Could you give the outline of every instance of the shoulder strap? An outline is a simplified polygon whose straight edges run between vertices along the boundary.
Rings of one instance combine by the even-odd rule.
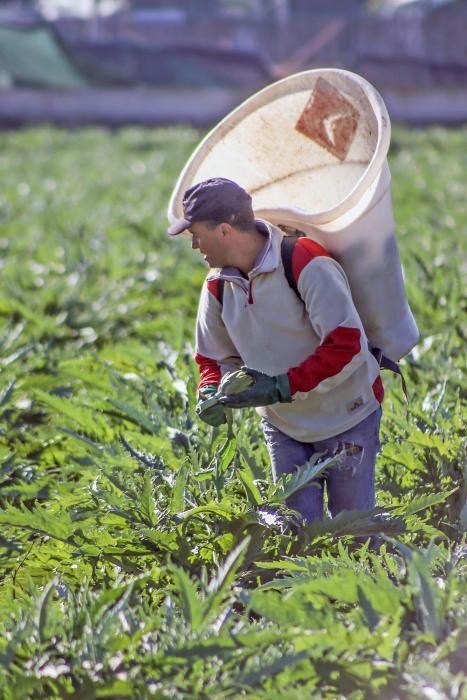
[[[224,279],[215,278],[213,279],[207,279],[207,285],[208,291],[217,299],[222,306],[223,302],[224,288]]]
[[[302,301],[293,273],[292,260],[294,248],[299,236],[289,236],[287,235],[282,238],[281,245],[281,256],[285,274],[288,283],[290,287],[301,301]]]
[[[400,367],[398,363],[385,356],[379,348],[371,347],[370,345],[369,349],[376,359],[381,369],[386,369],[400,376],[402,389],[406,403],[409,404],[409,399],[407,387],[406,383],[405,378]]]
[[[224,294],[225,280],[223,279],[219,279],[218,281],[217,292],[217,296],[219,303],[220,301],[221,307],[223,304],[223,298]]]

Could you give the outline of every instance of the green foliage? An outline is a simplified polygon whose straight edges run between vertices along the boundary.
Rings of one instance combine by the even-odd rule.
[[[377,463],[377,508],[367,512],[347,512],[301,528],[286,501],[339,459],[311,460],[302,470],[271,484],[266,450],[254,411],[237,413],[230,425],[215,430],[195,420],[197,372],[192,357],[192,337],[198,294],[206,270],[184,241],[166,237],[165,207],[178,172],[201,135],[184,129],[67,132],[44,128],[1,135],[0,364],[4,381],[0,390],[0,554],[2,565],[0,593],[0,695],[7,700],[43,698],[277,698],[422,699],[467,698],[467,617],[465,417],[465,330],[461,322],[462,290],[461,262],[467,221],[463,186],[467,131],[395,129],[390,160],[398,235],[410,301],[422,333],[420,344],[403,364],[412,399],[406,408],[397,380],[386,377],[381,453]]]

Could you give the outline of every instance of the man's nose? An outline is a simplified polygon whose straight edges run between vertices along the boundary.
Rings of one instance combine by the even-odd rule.
[[[198,240],[194,237],[192,237],[192,244],[191,246],[193,250],[195,250],[199,248],[199,244]]]

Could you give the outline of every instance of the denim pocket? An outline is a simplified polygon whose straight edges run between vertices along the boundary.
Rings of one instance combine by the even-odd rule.
[[[334,451],[334,454],[341,455],[341,461],[335,466],[339,471],[348,473],[353,477],[356,473],[361,464],[362,464],[365,452],[365,446],[357,444],[353,442],[349,442],[339,441]]]

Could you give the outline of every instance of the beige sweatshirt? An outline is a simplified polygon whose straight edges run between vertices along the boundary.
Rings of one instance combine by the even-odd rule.
[[[258,413],[279,430],[299,441],[312,442],[336,435],[354,426],[378,408],[384,394],[377,361],[368,349],[368,344],[360,319],[353,303],[347,279],[341,267],[321,246],[307,238],[300,238],[295,245],[292,266],[301,301],[288,284],[283,267],[280,249],[283,232],[273,225],[258,221],[266,234],[265,246],[247,280],[235,267],[211,270],[201,292],[196,329],[196,360],[200,366],[201,386],[218,383],[225,372],[244,365],[271,375],[288,373],[293,399],[291,403],[280,403],[258,408]],[[223,299],[218,301],[219,279],[224,279]]]

